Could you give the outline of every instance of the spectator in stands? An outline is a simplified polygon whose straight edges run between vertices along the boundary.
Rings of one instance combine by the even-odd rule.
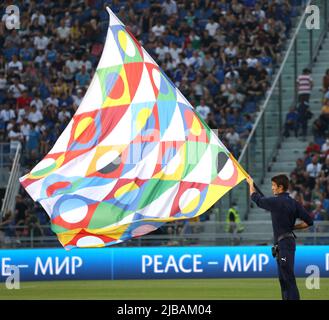
[[[296,166],[292,172],[291,175],[291,179],[294,183],[294,187],[299,188],[300,188],[301,185],[305,185],[306,180],[307,178],[307,174],[305,170],[305,165],[303,159],[300,158],[296,160]]]
[[[20,83],[20,80],[17,76],[13,78],[13,84],[9,86],[8,92],[12,97],[16,99],[20,97],[22,95],[23,91],[26,91],[27,89],[27,88],[24,84]]]
[[[175,14],[177,14],[177,6],[176,1],[172,0],[165,0],[162,4],[163,12],[165,15],[169,17]]]
[[[10,210],[5,213],[5,214],[0,223],[0,241],[1,247],[5,247],[4,248],[9,246],[11,242],[11,238],[15,237],[14,223],[15,223],[13,215],[11,211]]]
[[[319,178],[321,171],[322,168],[320,162],[319,164],[319,159],[317,155],[315,155],[314,157],[313,155],[312,162],[306,166],[306,171],[308,175],[308,180],[307,184],[312,191],[315,187],[316,179]]]
[[[228,95],[227,100],[229,106],[234,109],[238,109],[241,110],[245,99],[245,96],[237,91],[235,87],[232,87]]]
[[[325,142],[322,144],[321,149],[321,153],[323,158],[327,158],[326,157],[329,153],[329,138],[327,138]]]
[[[16,123],[15,123],[8,133],[8,137],[10,141],[10,156],[12,160],[15,155],[16,151],[19,146],[22,146],[22,144],[24,140],[23,134],[21,132],[18,124]]]
[[[201,99],[200,102],[200,106],[199,104],[196,108],[196,110],[204,120],[206,120],[208,116],[208,115],[211,111],[210,107],[207,105],[206,104],[204,99]]]
[[[3,123],[3,126],[6,131],[8,124],[11,120],[16,119],[16,115],[14,109],[9,107],[11,106],[8,104],[4,104],[3,106],[2,104],[2,109],[0,112],[0,118]]]
[[[243,124],[241,129],[240,138],[242,140],[246,140],[248,137],[251,131],[252,131],[253,125],[252,119],[250,114],[245,114]]]
[[[216,129],[218,128],[218,124],[217,123],[213,112],[209,112],[206,119],[205,118],[206,122],[211,129]]]
[[[323,87],[323,94],[325,95],[329,90],[329,69],[327,69],[325,75],[323,77],[323,83],[322,81],[323,85],[322,83]]]
[[[25,234],[23,235],[28,236],[33,235],[33,237],[39,237],[44,235],[44,232],[34,212],[27,210],[24,225],[28,227],[24,230]]]
[[[313,114],[309,109],[309,105],[307,101],[302,99],[299,103],[297,110],[298,116],[298,121],[297,126],[298,130],[301,129],[301,133],[304,141],[306,141],[307,132],[308,126],[308,121],[312,118]]]
[[[325,160],[325,161],[322,165],[319,182],[322,184],[320,185],[327,186],[329,183],[329,156],[327,153]],[[328,138],[327,141],[329,140]]]
[[[324,123],[327,128],[329,125],[329,99],[326,99],[322,108],[321,109],[321,113],[320,117],[321,119]]]
[[[307,147],[305,151],[305,152],[307,155],[318,154],[320,153],[321,149],[320,145],[311,141]]]
[[[286,120],[284,126],[284,135],[286,138],[290,136],[290,131],[293,131],[296,138],[298,135],[298,120],[299,118],[298,113],[294,107],[291,107],[289,111],[286,116]]]
[[[314,135],[314,140],[316,143],[321,145],[324,141],[328,133],[328,127],[321,117],[318,117],[314,122],[312,127],[313,137]]]
[[[234,127],[230,127],[225,137],[227,139],[228,143],[228,147],[231,151],[232,150],[233,155],[236,157],[238,156],[238,151],[241,145],[240,137],[238,133],[235,131]]]
[[[311,217],[312,217],[314,221],[323,221],[328,219],[327,213],[325,209],[323,209],[321,201],[316,201],[314,210],[311,213]],[[318,232],[322,232],[324,228],[318,225],[315,225],[316,231]]]
[[[307,68],[306,67],[303,71],[302,75],[299,76],[296,81],[297,81],[298,90],[299,102],[300,102],[304,101],[309,102],[310,96],[313,86],[313,80],[310,74],[311,74],[311,71]]]
[[[13,55],[12,60],[8,63],[7,67],[7,71],[9,75],[13,75],[15,74],[19,75],[22,71],[23,69],[23,65],[21,61],[19,61],[17,56],[15,55]]]

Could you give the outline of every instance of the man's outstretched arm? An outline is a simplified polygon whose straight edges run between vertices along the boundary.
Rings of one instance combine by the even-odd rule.
[[[250,197],[254,192],[255,194],[256,190],[254,186],[254,182],[252,178],[249,176],[246,178],[248,185],[249,183],[249,187]]]
[[[270,211],[273,207],[275,204],[273,200],[273,198],[268,198],[260,195],[256,190],[253,179],[249,176],[248,176],[246,180],[249,185],[249,190],[251,198],[256,204],[259,207],[266,210]]]

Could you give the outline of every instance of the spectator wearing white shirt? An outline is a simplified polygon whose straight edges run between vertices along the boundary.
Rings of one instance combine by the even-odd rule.
[[[211,111],[210,107],[205,104],[205,100],[203,99],[200,100],[200,106],[199,104],[196,108],[196,110],[204,120],[206,120],[208,116],[208,115]]]
[[[188,66],[192,66],[195,69],[199,69],[203,64],[203,59],[199,56],[199,52],[195,50],[190,58],[185,58],[183,62]]]
[[[257,19],[258,20],[263,20],[267,17],[266,16],[264,9],[263,11],[259,3],[257,3],[255,4],[255,8],[252,12],[252,13]]]
[[[312,162],[307,165],[306,170],[308,177],[308,186],[309,186],[311,190],[313,190],[315,186],[316,180],[320,175],[320,174],[322,167],[320,163],[318,161],[318,156],[314,155],[312,159]]]
[[[206,24],[205,28],[208,32],[211,37],[214,37],[218,28],[219,28],[219,24],[216,22],[215,22],[213,18],[210,18],[208,23]]]
[[[30,106],[35,106],[37,110],[42,111],[43,107],[43,102],[40,98],[39,94],[37,93],[36,93],[33,100],[31,101]]]
[[[215,59],[210,55],[211,54],[207,52],[205,55],[203,62],[204,67],[205,69],[208,73],[212,72],[215,65]]]
[[[71,115],[69,111],[65,109],[65,108],[64,106],[58,114],[58,117],[59,121],[63,123],[67,121],[67,119],[70,119],[71,117]]]
[[[77,95],[74,95],[72,96],[73,100],[73,107],[75,111],[79,106],[80,105],[83,98],[83,93],[82,89],[78,89],[77,91]]]
[[[38,50],[38,53],[34,60],[35,64],[39,66],[39,68],[41,68],[44,62],[45,60],[46,62],[46,56],[45,51],[41,50]]]
[[[227,133],[226,136],[225,136],[228,141],[229,144],[232,145],[236,145],[240,142],[240,138],[238,133],[236,132],[235,131],[233,127],[232,127],[230,128],[229,128]]]
[[[45,15],[40,12],[41,11],[37,9],[39,8],[35,8],[35,12],[32,15],[31,19],[31,23],[33,23],[34,20],[37,19],[38,25],[41,26],[41,27],[46,25],[46,19]]]
[[[15,155],[16,151],[19,146],[22,146],[23,139],[24,139],[19,127],[18,128],[18,124],[14,124],[12,128],[10,130],[8,134],[8,137],[10,141],[10,158],[12,159]]]
[[[228,100],[227,100],[230,107],[232,108],[241,110],[245,97],[244,95],[238,92],[237,91],[235,87],[232,87],[228,96]]]
[[[77,61],[77,65],[78,69],[80,69],[81,70],[83,66],[84,66],[87,72],[90,73],[92,70],[92,65],[91,61],[88,60],[86,55],[85,54],[81,57],[83,58],[79,61]]]
[[[12,60],[8,63],[7,67],[7,71],[10,73],[19,74],[23,69],[23,65],[21,61],[19,61],[17,56],[15,55],[13,55]]]
[[[20,130],[24,138],[25,143],[26,142],[31,130],[31,126],[27,120],[26,119],[22,119],[22,123],[20,125]]]
[[[157,43],[155,51],[156,55],[157,53],[158,58],[160,61],[164,61],[166,53],[169,53],[169,48],[166,46],[164,44],[162,40],[159,40]]]
[[[47,47],[49,43],[49,38],[39,31],[37,31],[35,36],[34,39],[33,43],[36,49],[39,50],[46,50]]]
[[[322,144],[321,149],[321,153],[325,153],[323,154],[327,153],[328,149],[329,151],[329,139],[327,138],[325,142],[325,143]]]
[[[0,113],[0,118],[4,123],[6,128],[7,126],[7,125],[12,119],[16,119],[16,116],[14,110],[11,108],[10,108],[9,104],[5,104],[3,108]]]
[[[173,0],[165,0],[162,4],[163,11],[165,15],[170,16],[172,15],[177,14],[177,5],[175,1]]]
[[[59,101],[57,97],[55,96],[53,92],[51,92],[50,98],[49,96],[46,100],[46,104],[47,106],[51,105],[55,105],[53,106],[57,107],[59,106]]]
[[[236,57],[237,53],[238,53],[237,48],[232,41],[230,41],[228,46],[224,49],[224,52],[227,57],[231,59],[232,58]]]
[[[19,79],[17,77],[13,79],[14,83],[13,84],[9,86],[8,92],[16,99],[20,97],[21,96],[23,91],[27,90],[27,89],[23,84],[19,83]]]
[[[172,69],[176,68],[177,64],[172,58],[170,54],[168,53],[166,53],[164,62],[165,66],[165,69],[168,70],[174,70]]]
[[[235,84],[239,78],[240,78],[239,73],[238,71],[233,69],[232,67],[225,75],[225,78],[227,78],[231,80],[231,82]]]
[[[28,114],[27,118],[29,122],[37,124],[35,123],[37,123],[42,120],[43,120],[43,116],[41,112],[38,110],[37,110],[35,106],[32,106],[30,112]]]
[[[16,119],[11,119],[7,124],[6,128],[6,132],[9,133],[11,129],[16,125],[14,124],[18,124],[17,123]]]
[[[23,122],[22,121],[25,119],[26,115],[26,112],[24,108],[19,108],[17,111],[17,118],[16,122],[19,124]]]
[[[229,128],[227,133],[226,133],[225,137],[228,142],[228,147],[235,157],[237,158],[240,147],[241,142],[239,134],[237,133],[233,127]]]
[[[56,30],[56,33],[60,41],[64,41],[68,42],[69,41],[70,29],[69,27],[65,25],[65,20],[61,18],[60,25]]]
[[[231,79],[229,77],[225,77],[224,79],[224,83],[222,83],[220,88],[221,94],[224,97],[228,97],[228,96],[230,93],[230,91],[233,86]]]
[[[169,47],[169,52],[172,58],[175,62],[176,64],[179,63],[180,60],[179,55],[183,51],[182,48],[179,48],[176,43],[172,42],[170,42]]]
[[[157,37],[161,37],[165,30],[165,26],[160,24],[162,23],[158,20],[157,19],[156,25],[153,26],[151,30],[152,30],[152,31],[155,35]]]
[[[77,71],[79,67],[79,63],[78,62],[75,58],[73,54],[72,53],[67,61],[66,60],[65,66],[68,67],[68,68],[73,75],[76,71]]]
[[[257,62],[258,64],[258,59],[254,56],[253,51],[250,51],[249,57],[246,60],[247,63],[249,68],[256,68]]]

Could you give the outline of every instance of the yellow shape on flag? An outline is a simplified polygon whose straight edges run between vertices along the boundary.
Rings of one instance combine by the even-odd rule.
[[[152,110],[148,108],[144,108],[140,110],[137,116],[137,130],[141,130],[145,125],[148,119],[152,113]]]
[[[87,118],[82,119],[78,124],[76,129],[74,133],[74,139],[76,140],[87,128],[94,120],[90,117],[85,117]]]
[[[199,121],[195,115],[193,118],[193,121],[191,127],[191,133],[195,136],[199,136],[201,134],[202,130],[202,128]]]
[[[123,92],[120,97],[116,99],[112,97],[108,96],[105,99],[105,100],[102,105],[102,108],[115,107],[115,106],[128,105],[131,103],[131,99],[129,90],[129,86],[127,76],[123,65],[120,71],[119,76],[121,79],[118,78],[117,82],[112,90],[118,90]],[[118,84],[121,80],[122,84]],[[124,86],[121,89],[120,86]]]
[[[181,209],[181,213],[183,214],[187,214],[191,212],[196,209],[196,208],[198,205],[200,201],[200,194],[199,194],[191,200],[187,205],[182,208],[179,209]]]

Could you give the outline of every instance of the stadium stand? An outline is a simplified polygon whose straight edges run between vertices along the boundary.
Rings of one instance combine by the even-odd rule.
[[[196,0],[182,1],[167,0],[163,1],[124,1],[114,0],[107,3],[150,54],[196,109],[212,129],[218,129],[219,137],[237,158],[252,128],[258,108],[268,89],[275,71],[282,57],[294,20],[300,13],[301,0],[267,1],[263,0],[203,1]],[[5,13],[0,26],[0,141],[3,152],[9,158],[8,167],[19,144],[23,149],[21,165],[27,173],[48,152],[75,112],[93,75],[103,48],[108,22],[108,15],[105,9],[105,0],[67,1],[62,0],[54,2],[46,1],[19,1],[21,25],[19,30],[7,30],[5,26]],[[42,207],[36,203],[21,189],[17,198],[15,212],[6,212],[0,226],[2,233],[2,245],[19,246],[23,237],[27,237],[33,229],[34,235],[52,236],[48,219]],[[182,232],[184,225],[166,227],[165,233]]]

